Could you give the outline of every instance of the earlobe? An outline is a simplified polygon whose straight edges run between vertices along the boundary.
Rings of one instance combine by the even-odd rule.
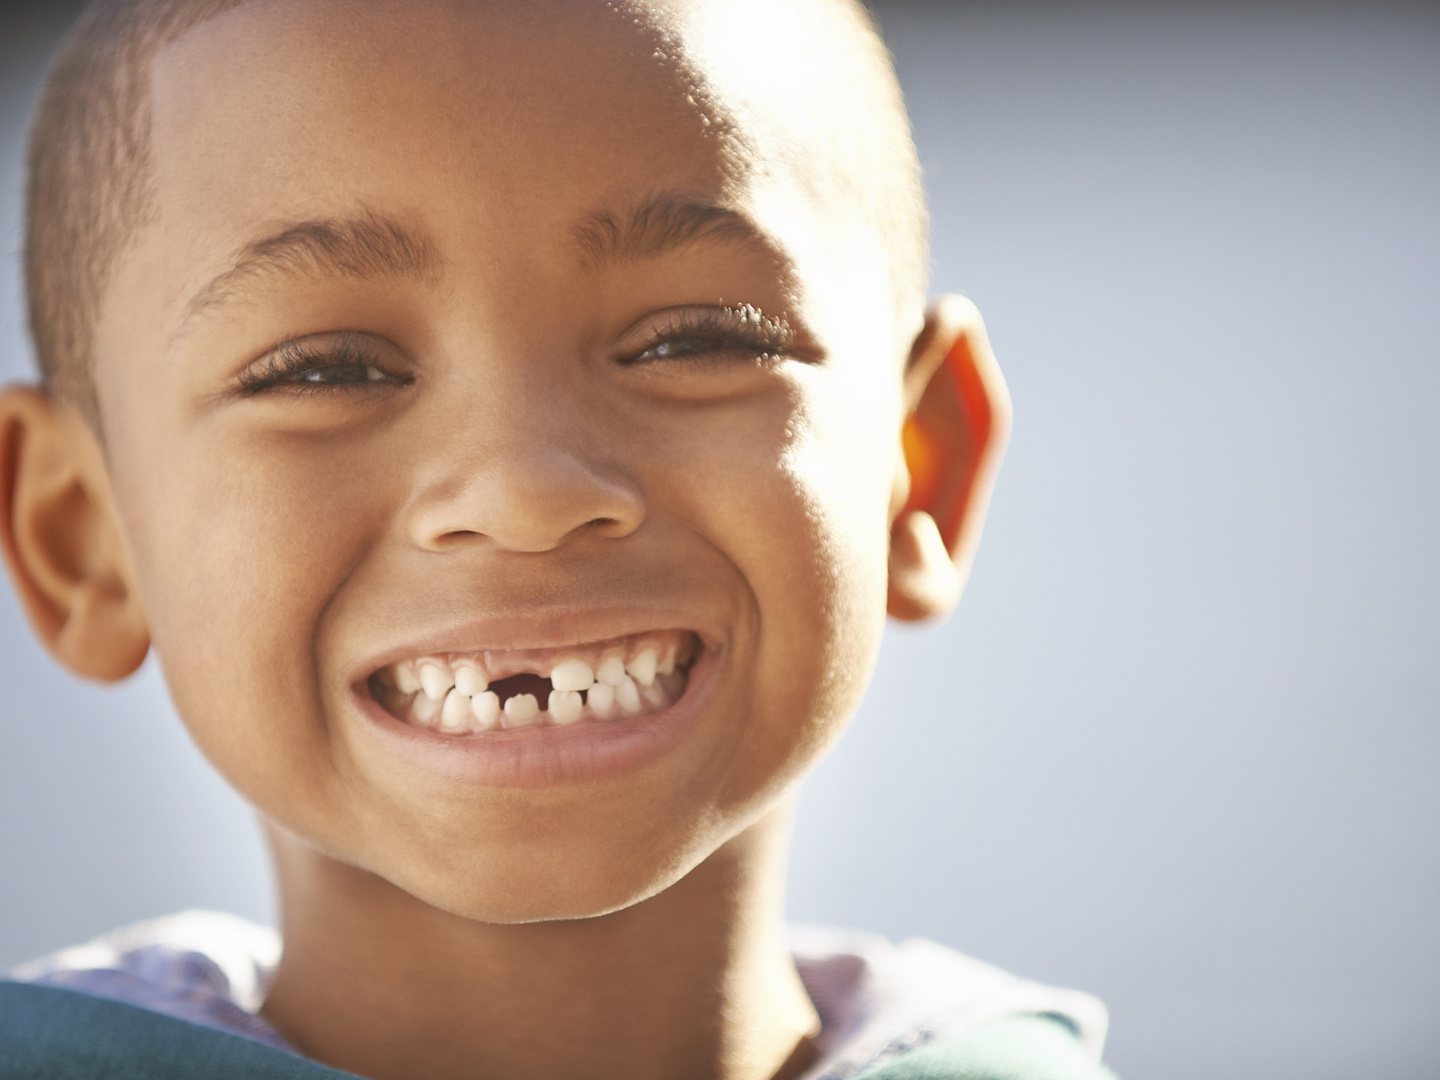
[[[933,305],[912,351],[905,377],[907,416],[902,434],[904,469],[895,482],[898,510],[892,523],[888,612],[897,619],[916,620],[948,614],[960,596],[979,540],[992,487],[1010,431],[1011,402],[976,307],[962,296],[945,296]]]
[[[149,647],[149,631],[133,583],[116,518],[103,456],[91,430],[73,410],[32,388],[12,385],[0,392],[0,543],[14,585],[37,636],[63,664],[79,675],[108,682],[125,677],[142,663]]]

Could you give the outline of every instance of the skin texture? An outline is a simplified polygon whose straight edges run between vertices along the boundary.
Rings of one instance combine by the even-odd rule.
[[[973,306],[951,297],[921,316],[896,304],[884,246],[854,206],[814,195],[824,174],[767,114],[754,81],[727,87],[726,43],[701,5],[631,10],[584,2],[490,6],[320,1],[251,4],[208,22],[160,51],[152,73],[156,214],[118,261],[95,335],[96,385],[106,443],[65,404],[16,386],[0,397],[5,555],[37,632],[74,671],[99,680],[124,677],[154,645],[179,712],[205,755],[265,816],[277,858],[287,949],[265,1013],[304,1053],[368,1076],[771,1077],[802,1070],[817,1021],[780,943],[788,796],[851,716],[873,665],[886,610],[906,619],[944,614],[959,596],[1008,426],[1008,401]],[[678,743],[617,775],[516,788],[477,783],[396,757],[360,713],[355,689],[374,668],[450,640],[475,648],[561,645],[659,626],[696,630],[714,666]],[[330,244],[404,234],[403,256],[323,260],[293,238],[300,224]],[[681,242],[625,225],[691,203],[727,211]],[[286,341],[299,341],[315,374],[256,384]],[[736,329],[752,310],[771,331],[764,349]]]

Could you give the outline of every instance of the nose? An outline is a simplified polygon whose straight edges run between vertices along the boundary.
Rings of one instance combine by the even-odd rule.
[[[505,550],[521,553],[547,552],[582,534],[617,539],[636,531],[645,517],[645,503],[638,479],[581,423],[525,423],[526,417],[512,413],[508,418],[477,425],[471,433],[442,440],[411,505],[408,526],[414,544],[437,553],[484,539]]]

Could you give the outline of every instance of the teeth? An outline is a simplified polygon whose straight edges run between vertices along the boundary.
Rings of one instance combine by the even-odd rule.
[[[585,719],[615,720],[666,709],[682,694],[686,682],[679,662],[684,656],[687,669],[695,642],[668,632],[659,636],[642,634],[592,647],[578,646],[549,653],[563,657],[548,674],[550,694],[517,694],[503,702],[489,686],[493,671],[507,677],[513,674],[545,675],[544,661],[498,652],[437,653],[395,663],[370,678],[374,698],[392,715],[450,735],[540,725],[570,726]]]
[[[419,680],[426,696],[438,700],[443,700],[446,694],[455,684],[455,677],[449,666],[442,661],[427,660],[420,663],[418,672]]]
[[[615,690],[616,701],[624,712],[630,715],[638,714],[642,708],[639,691],[634,681],[627,676],[621,684]]]
[[[584,704],[578,691],[564,689],[557,689],[550,692],[547,710],[555,723],[563,726],[579,721]]]
[[[474,728],[481,731],[488,730],[495,726],[501,711],[500,701],[497,694],[492,691],[485,691],[472,697],[469,704],[474,721]]]
[[[658,655],[657,650],[653,648],[646,648],[637,655],[629,664],[625,665],[627,672],[642,686],[650,686],[654,681],[657,673]]]
[[[603,659],[595,674],[596,682],[617,687],[627,678],[623,661],[620,655],[610,655]]]
[[[549,677],[556,691],[587,691],[596,678],[588,663],[580,659],[567,659],[554,667]]]
[[[405,662],[396,665],[395,672],[395,685],[403,694],[410,695],[419,692],[423,687],[412,663]]]
[[[639,695],[645,704],[654,709],[659,709],[669,704],[667,691],[661,683],[657,681],[647,686],[640,687]]]
[[[587,696],[587,703],[598,719],[604,720],[610,719],[616,710],[615,698],[616,694],[614,686],[603,683],[596,683],[589,688]]]
[[[457,662],[454,666],[454,684],[461,694],[470,697],[485,692],[488,686],[486,675],[474,663],[464,662]]]
[[[472,714],[470,699],[457,689],[451,689],[444,700],[440,716],[440,729],[449,732],[459,732],[468,727]]]
[[[503,710],[504,714],[503,726],[507,728],[523,726],[539,714],[539,705],[534,695],[526,694],[520,694],[508,698],[504,704]]]
[[[412,707],[416,719],[424,726],[429,726],[441,713],[444,702],[442,698],[434,698],[422,693],[415,696]]]

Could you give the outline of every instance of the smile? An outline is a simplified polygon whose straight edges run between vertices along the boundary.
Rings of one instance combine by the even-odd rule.
[[[394,718],[414,726],[456,737],[473,737],[496,731],[622,721],[664,711],[685,694],[690,669],[701,649],[695,633],[666,629],[598,642],[543,650],[491,650],[424,655],[392,664],[372,674],[367,682],[372,698]]]

